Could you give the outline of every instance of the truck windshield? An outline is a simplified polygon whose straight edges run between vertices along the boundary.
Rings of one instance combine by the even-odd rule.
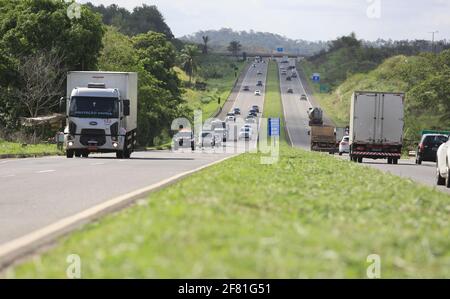
[[[118,118],[119,114],[118,98],[87,97],[73,97],[70,102],[69,116],[73,117],[88,118]]]

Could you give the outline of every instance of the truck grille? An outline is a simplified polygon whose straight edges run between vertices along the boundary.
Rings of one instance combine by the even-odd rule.
[[[93,144],[97,146],[103,146],[106,142],[106,138],[105,131],[100,129],[83,129],[81,132],[80,143],[85,146],[89,146],[89,144]]]

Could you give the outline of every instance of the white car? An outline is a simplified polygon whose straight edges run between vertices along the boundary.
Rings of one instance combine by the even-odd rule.
[[[242,140],[240,139],[251,140],[252,138],[252,129],[247,127],[243,127],[242,129],[241,127],[241,130],[239,134],[239,139]]]
[[[437,185],[444,185],[448,188],[450,188],[450,167],[448,158],[450,157],[450,141],[447,142],[442,144],[439,148],[437,152],[437,162],[436,181]]]
[[[201,133],[201,134],[197,145],[201,148],[212,147],[212,148],[216,146],[216,135],[211,131],[205,131]]]
[[[256,120],[254,117],[248,117],[245,119],[245,123],[248,124],[256,124],[257,121]]]
[[[349,153],[350,151],[349,136],[344,136],[342,140],[339,144],[339,155],[342,155],[344,153]]]
[[[256,90],[255,92],[255,96],[261,96],[261,91],[260,90]]]

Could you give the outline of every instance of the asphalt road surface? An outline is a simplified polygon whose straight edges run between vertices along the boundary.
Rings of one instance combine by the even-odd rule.
[[[117,160],[113,154],[93,155],[87,159],[80,158],[68,159],[61,157],[50,157],[34,159],[22,159],[0,160],[0,245],[18,238],[65,218],[76,214],[111,199],[165,180],[181,173],[195,169],[241,152],[234,149],[238,143],[230,142],[214,149],[203,149],[193,152],[187,149],[175,152],[169,151],[134,152],[130,160]],[[260,88],[263,96],[254,96],[257,80],[263,81],[265,86],[267,70],[267,64],[260,63],[254,68],[250,67],[242,83],[250,86],[251,91],[247,92],[239,90],[232,105],[241,108],[244,115],[252,105],[257,103],[262,109],[264,101],[264,88]],[[238,145],[241,149],[248,149],[248,144],[243,143]],[[257,71],[262,71],[263,75],[258,75]]]
[[[318,106],[311,93],[311,89],[307,85],[306,79],[300,70],[298,70],[299,75],[299,79],[292,78],[292,81],[286,81],[286,76],[280,76],[280,84],[286,122],[287,129],[293,146],[310,150],[310,138],[308,135],[309,128],[307,110],[311,105]],[[386,160],[375,160],[365,159],[363,165],[375,168],[379,170],[409,179],[424,185],[434,187],[439,190],[450,194],[450,190],[441,186],[437,186],[435,181],[436,169],[435,163],[424,162],[423,165],[415,165],[414,160],[400,160],[398,165],[391,165],[387,164]],[[307,94],[309,102],[300,101],[301,94]],[[287,88],[293,88],[293,94],[287,94]],[[325,124],[332,124],[331,120],[325,118]],[[278,64],[286,68],[289,64]],[[295,64],[294,60],[290,60],[291,65]],[[341,158],[348,159],[348,156],[345,155]]]

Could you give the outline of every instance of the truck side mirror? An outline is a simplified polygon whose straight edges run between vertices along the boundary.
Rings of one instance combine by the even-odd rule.
[[[59,112],[65,115],[67,113],[66,110],[66,104],[67,102],[65,97],[61,97],[59,103]]]
[[[123,111],[125,116],[129,116],[130,114],[130,100],[123,100],[123,106],[124,104]]]

